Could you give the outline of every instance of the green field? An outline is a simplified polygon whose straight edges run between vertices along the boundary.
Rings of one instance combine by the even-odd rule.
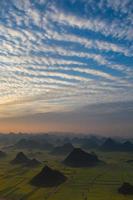
[[[42,165],[36,168],[32,168],[24,167],[16,165],[12,165],[8,162],[15,157],[17,151],[9,151],[6,158],[0,160],[0,198],[3,198],[11,200],[131,200],[133,196],[125,196],[118,194],[117,190],[120,185],[125,181],[129,182],[133,184],[133,164],[127,164],[125,161],[129,159],[133,159],[133,155],[129,153],[115,153],[117,152],[109,153],[97,152],[99,157],[106,162],[106,165],[89,168],[70,168],[65,166],[61,163],[62,157],[53,156],[44,151],[39,152],[37,151],[25,151],[26,155],[30,157],[34,157],[42,161]],[[67,182],[55,188],[37,188],[30,185],[29,182],[33,176],[37,174],[42,168],[46,163],[50,166],[63,172],[68,178]]]

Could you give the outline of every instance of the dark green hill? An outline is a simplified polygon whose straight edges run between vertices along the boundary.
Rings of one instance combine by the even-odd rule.
[[[69,166],[76,167],[81,167],[94,166],[98,164],[100,162],[102,162],[98,159],[97,155],[89,153],[86,152],[79,148],[75,148],[67,157],[63,162],[65,164]]]
[[[122,184],[122,185],[118,190],[119,193],[126,195],[133,195],[133,185],[132,185],[129,183],[126,182]]]
[[[14,158],[11,162],[11,164],[21,164],[28,167],[35,167],[39,165],[40,164],[42,164],[36,159],[30,159],[22,152],[20,152],[16,155],[15,160]]]
[[[23,152],[19,152],[16,156],[15,159],[14,159],[10,162],[13,164],[25,164],[29,162],[30,160]]]
[[[39,174],[38,174],[34,177],[33,178],[30,183],[35,186],[40,187],[52,187],[57,186],[61,184],[67,180],[67,178],[60,172],[56,170],[54,170],[47,166],[45,166]]]

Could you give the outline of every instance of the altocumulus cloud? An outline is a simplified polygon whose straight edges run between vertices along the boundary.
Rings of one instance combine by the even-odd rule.
[[[103,103],[119,102],[133,102],[133,56],[133,48],[132,44],[133,36],[133,0],[65,0],[61,1],[55,0],[1,0],[0,3],[0,92],[0,118],[32,115],[40,113],[73,111],[95,103],[97,105]],[[89,113],[92,115],[92,111]]]

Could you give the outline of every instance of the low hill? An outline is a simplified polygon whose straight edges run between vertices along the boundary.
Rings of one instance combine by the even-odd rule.
[[[106,140],[105,141],[100,148],[102,150],[111,151],[115,151],[120,149],[121,148],[121,144],[110,138],[109,138]]]
[[[32,185],[39,187],[52,187],[57,186],[61,184],[67,180],[67,178],[60,172],[56,170],[54,170],[47,166],[45,166],[39,174],[38,174],[34,177],[33,178],[30,182]]]
[[[13,164],[25,164],[29,162],[30,160],[23,152],[19,152],[16,156],[15,159],[14,159],[10,162]]]
[[[129,183],[126,182],[122,184],[122,185],[118,190],[119,193],[126,195],[133,195],[133,185],[132,185]]]
[[[102,162],[98,159],[97,155],[89,153],[86,152],[79,148],[74,148],[73,150],[67,157],[63,162],[65,164],[72,167],[81,167],[94,166],[98,164],[100,162]]]
[[[57,155],[61,155],[68,154],[74,149],[73,145],[70,143],[65,143],[64,145],[55,147],[51,152],[51,154]]]
[[[133,143],[129,142],[131,141],[127,141],[122,144],[122,149],[125,151],[133,151]]]
[[[27,166],[32,167],[39,166],[37,165],[41,164],[38,160],[34,159],[30,159],[22,152],[20,152],[16,155],[15,160],[14,158],[11,162],[11,164],[21,164]]]

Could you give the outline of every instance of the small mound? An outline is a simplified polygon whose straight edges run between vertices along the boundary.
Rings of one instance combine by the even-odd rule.
[[[11,161],[12,164],[25,164],[29,162],[30,160],[23,152],[19,152],[16,156],[14,160]]]
[[[119,193],[126,195],[133,195],[133,185],[132,185],[129,183],[126,182],[124,183],[123,184],[118,190]]]
[[[6,156],[6,153],[2,151],[0,151],[0,158],[2,158]]]
[[[79,148],[75,148],[67,157],[63,162],[65,164],[72,167],[84,167],[93,166],[97,165],[100,161],[97,156],[97,155],[90,153],[88,153]]]
[[[60,172],[56,170],[54,170],[47,166],[45,166],[39,174],[38,174],[34,177],[33,178],[30,182],[32,186],[33,185],[39,187],[52,187],[57,186],[61,184],[67,180],[67,178]]]

